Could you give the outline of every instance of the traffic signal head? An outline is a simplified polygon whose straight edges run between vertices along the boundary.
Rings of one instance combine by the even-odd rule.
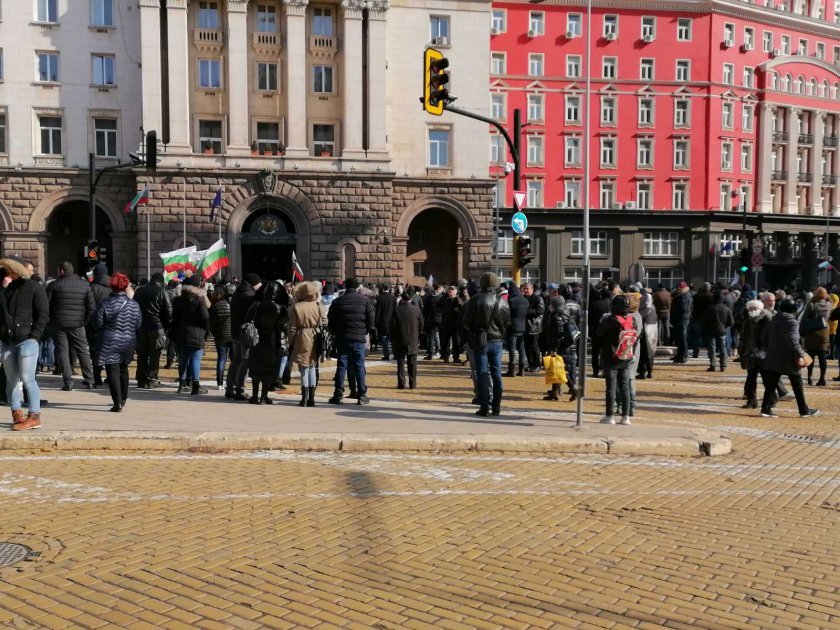
[[[97,241],[93,240],[88,242],[86,249],[86,256],[88,264],[92,267],[99,262],[99,246]]]
[[[520,235],[518,248],[519,264],[520,269],[528,265],[533,259],[531,248],[531,236]]]
[[[750,267],[751,255],[751,251],[749,247],[743,247],[740,251],[740,260],[741,264],[739,268],[740,273],[744,274],[748,271]]]
[[[157,136],[156,131],[153,130],[146,133],[145,142],[145,164],[146,168],[152,171],[156,171],[157,159]]]
[[[446,85],[449,81],[449,76],[446,72],[449,62],[440,51],[432,48],[427,48],[424,53],[424,86],[423,107],[426,112],[438,116],[443,113],[444,105],[449,99],[449,94]]]

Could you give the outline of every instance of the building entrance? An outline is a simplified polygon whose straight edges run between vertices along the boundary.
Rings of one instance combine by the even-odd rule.
[[[292,254],[295,249],[297,239],[291,219],[275,209],[268,208],[256,211],[245,221],[241,237],[242,274],[256,273],[264,280],[281,280],[288,281],[292,279]]]
[[[457,220],[447,211],[439,208],[432,208],[422,212],[413,219],[409,227],[403,275],[405,282],[416,285],[425,285],[430,276],[439,284],[450,283],[454,284],[459,276],[459,258],[458,254],[459,228]]]
[[[59,205],[53,210],[47,223],[48,236],[46,251],[46,267],[45,276],[55,276],[59,264],[64,261],[72,262],[76,272],[82,274],[90,269],[84,257],[84,250],[89,238],[89,207],[86,201],[70,201]],[[102,261],[109,267],[109,272],[113,271],[112,226],[107,214],[98,206],[96,216],[96,239],[99,244]]]

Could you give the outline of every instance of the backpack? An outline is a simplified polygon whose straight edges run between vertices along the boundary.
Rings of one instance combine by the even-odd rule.
[[[254,319],[256,315],[256,303],[249,310],[248,315],[250,316],[246,322],[241,325],[240,332],[240,342],[244,348],[251,349],[257,346],[259,342],[259,333],[257,328],[254,323]]]
[[[616,319],[620,326],[618,337],[618,342],[614,354],[615,358],[619,360],[632,360],[634,357],[634,348],[638,341],[638,332],[634,329],[632,317],[628,316],[623,317],[616,314]]]

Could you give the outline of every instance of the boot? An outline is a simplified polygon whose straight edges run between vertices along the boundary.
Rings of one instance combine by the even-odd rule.
[[[343,404],[343,393],[339,391],[335,391],[332,397],[328,401],[329,404],[339,405]]]
[[[191,389],[191,395],[207,394],[209,391],[201,387],[199,381],[193,381]]]
[[[747,402],[742,406],[742,408],[747,409],[753,409],[758,408],[757,398],[748,398]]]
[[[707,370],[707,372],[715,372],[715,368],[714,364],[711,364]]]
[[[558,401],[560,400],[560,388],[558,384],[554,384],[551,389],[546,396],[543,397],[543,400]]]
[[[22,409],[12,410],[13,426],[21,423],[26,419],[26,415]]]
[[[514,377],[515,375],[515,370],[513,366],[511,365],[508,370],[503,376],[508,377]]]
[[[182,393],[187,393],[189,392],[189,388],[186,381],[179,381],[179,386],[177,392],[177,393],[181,394]]]
[[[724,372],[726,368],[726,361],[723,359],[721,359],[719,363],[719,370],[720,372]]]
[[[301,399],[299,403],[300,408],[301,407],[305,407],[307,403],[308,393],[309,388],[307,387],[302,386],[301,389]]]
[[[520,365],[518,370],[517,372],[517,376],[521,377],[524,376],[524,365]]]
[[[260,404],[272,405],[274,402],[268,395],[268,390],[264,389],[262,396],[260,399]]]
[[[577,400],[578,396],[578,389],[576,388],[570,388],[570,395],[569,402],[573,402]]]
[[[310,387],[308,390],[308,397],[306,405],[308,407],[315,407],[315,394],[316,388]]]
[[[826,386],[826,382],[824,378],[821,378],[817,381],[816,386],[820,387],[824,387]]]

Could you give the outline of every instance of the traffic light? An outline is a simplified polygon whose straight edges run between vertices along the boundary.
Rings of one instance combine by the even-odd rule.
[[[157,163],[157,136],[156,131],[153,130],[146,133],[145,140],[145,165],[148,170],[155,171]]]
[[[519,259],[519,269],[521,269],[528,265],[533,259],[531,248],[531,236],[521,235],[519,237],[518,257]]]
[[[85,255],[88,263],[91,268],[100,262],[100,257],[99,246],[98,242],[94,240],[95,241],[89,241],[87,246],[85,249]]]
[[[449,76],[446,72],[449,62],[440,51],[432,48],[426,48],[424,55],[424,86],[423,107],[426,112],[438,116],[442,115],[445,103],[450,100],[449,94],[446,85],[449,81]]]
[[[751,260],[751,251],[749,247],[743,247],[740,251],[740,260],[741,264],[739,269],[740,273],[744,274],[748,272],[750,268]]]

